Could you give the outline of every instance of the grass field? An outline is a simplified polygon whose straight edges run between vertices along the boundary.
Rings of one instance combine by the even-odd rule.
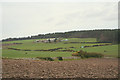
[[[59,50],[72,50],[76,51],[83,50],[89,52],[96,52],[101,53],[107,56],[117,57],[118,51],[118,45],[106,45],[104,44],[112,44],[110,43],[78,43],[81,42],[97,42],[95,38],[68,38],[68,41],[65,41],[54,43],[55,42],[51,43],[36,43],[33,41],[39,40],[37,39],[27,40],[11,41],[1,43],[3,44],[8,44],[17,43],[21,43],[23,44],[11,45],[7,46],[3,46],[2,52],[2,56],[4,57],[13,58],[28,58],[43,57],[59,57],[57,56],[66,57],[70,57],[73,52],[71,52],[65,51],[67,52],[61,51],[33,51],[36,50],[41,50],[41,49],[45,50],[59,48],[63,48]],[[26,49],[33,50],[31,51],[25,51],[11,50],[7,48],[15,48],[23,50]],[[93,45],[104,45],[106,46],[102,46],[92,47],[81,48],[81,46],[91,46]],[[70,43],[72,42],[79,42],[77,43]]]

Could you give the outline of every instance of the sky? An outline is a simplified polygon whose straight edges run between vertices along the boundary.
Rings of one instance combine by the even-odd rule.
[[[49,1],[31,2],[25,1],[27,2],[15,2],[14,0],[11,2],[9,2],[6,0],[5,1],[0,4],[0,11],[2,11],[2,14],[0,14],[2,18],[0,20],[2,23],[2,29],[0,29],[2,33],[2,39],[9,38],[30,36],[33,35],[50,33],[57,32],[63,32],[77,30],[84,30],[103,29],[117,29],[118,27],[118,2],[107,2],[109,1],[103,2],[96,1],[92,2],[85,0],[84,2],[75,0],[63,1],[59,2],[52,0],[54,1]]]

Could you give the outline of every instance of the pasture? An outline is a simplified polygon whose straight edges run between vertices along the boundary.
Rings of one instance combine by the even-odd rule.
[[[3,44],[2,55],[3,58],[28,58],[45,57],[59,57],[57,56],[66,57],[71,57],[74,52],[82,50],[84,51],[91,52],[95,52],[104,54],[106,56],[117,57],[118,55],[118,45],[114,45],[111,43],[97,43],[96,38],[68,38],[68,41],[54,42],[48,43],[38,42],[34,42],[37,40],[41,40],[41,39],[36,39],[26,40],[10,41],[5,42],[1,43]],[[11,45],[15,43],[20,43],[22,44],[17,44],[13,45]],[[7,46],[3,46],[6,44],[11,44]],[[96,45],[102,45],[100,46],[94,46]],[[84,48],[81,48],[81,46],[84,46]],[[42,40],[44,40],[46,39],[42,39]]]

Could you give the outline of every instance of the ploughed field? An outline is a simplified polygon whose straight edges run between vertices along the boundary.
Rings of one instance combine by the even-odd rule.
[[[3,72],[2,77],[5,78],[117,78],[118,76],[118,59],[116,58],[111,58],[107,59],[103,58],[99,58],[93,59],[94,58],[91,58],[87,59],[76,60],[68,61],[47,61],[33,60],[17,59],[3,59],[2,68],[3,66]]]

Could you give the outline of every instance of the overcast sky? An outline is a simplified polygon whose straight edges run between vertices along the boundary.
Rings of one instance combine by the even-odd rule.
[[[62,32],[76,30],[84,30],[103,29],[117,29],[118,27],[118,3],[116,2],[75,2],[72,0],[70,0],[74,2],[46,2],[8,2],[2,3],[2,38],[15,37],[19,37],[35,35],[40,34],[50,33],[57,32]]]

